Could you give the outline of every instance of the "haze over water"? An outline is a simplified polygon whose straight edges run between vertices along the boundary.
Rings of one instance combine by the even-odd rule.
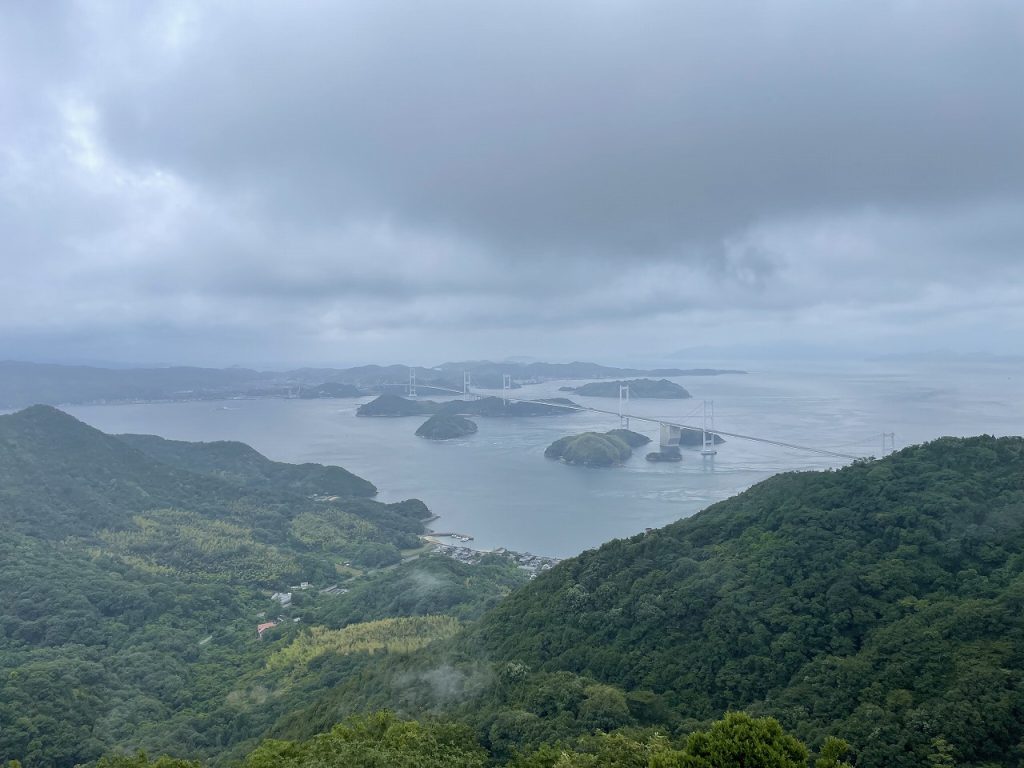
[[[737,439],[721,444],[712,465],[690,450],[679,464],[651,464],[643,456],[657,445],[657,425],[633,421],[630,427],[653,438],[653,448],[639,448],[625,466],[609,470],[573,467],[543,458],[544,449],[557,437],[589,430],[602,431],[618,427],[618,418],[589,413],[539,418],[478,418],[479,432],[463,440],[436,443],[413,436],[423,418],[357,418],[354,411],[363,400],[245,400],[65,407],[68,412],[103,431],[146,433],[190,441],[240,440],[278,461],[338,464],[377,484],[382,502],[419,497],[440,517],[433,528],[473,535],[475,548],[503,547],[552,556],[569,556],[613,538],[631,535],[691,515],[780,471],[837,468],[846,461]],[[718,429],[863,456],[881,454],[881,432],[895,432],[897,448],[944,435],[1024,434],[1024,412],[1019,395],[1024,388],[1024,363],[955,365],[862,363],[848,367],[755,371],[745,375],[675,378],[693,394],[693,400],[632,400],[631,413],[699,425],[702,399],[713,399]],[[516,398],[556,397],[560,386],[582,382],[549,382],[516,390]],[[576,398],[582,404],[617,411],[616,399]]]

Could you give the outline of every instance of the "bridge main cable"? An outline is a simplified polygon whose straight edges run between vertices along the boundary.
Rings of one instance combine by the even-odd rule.
[[[539,402],[552,407],[558,407],[573,411],[597,413],[617,417],[623,416],[631,419],[656,424],[664,424],[689,430],[702,431],[702,427],[693,426],[657,418],[630,414],[620,414],[614,411],[576,404],[558,403],[547,399],[531,400],[510,397],[505,398],[512,402],[537,403]],[[809,452],[831,457],[852,460],[858,460],[864,457],[776,440],[715,429],[707,431],[711,434],[767,444],[805,452]],[[430,385],[432,389],[461,395],[465,393],[449,388]]]

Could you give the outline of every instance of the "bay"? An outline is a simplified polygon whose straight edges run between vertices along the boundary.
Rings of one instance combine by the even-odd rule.
[[[357,418],[354,411],[363,400],[270,399],[76,406],[64,407],[74,416],[108,433],[147,433],[189,441],[240,440],[278,461],[338,464],[376,483],[383,501],[421,497],[439,518],[434,529],[472,535],[475,548],[501,547],[555,557],[569,556],[615,537],[627,536],[691,515],[778,472],[836,468],[849,461],[740,439],[728,439],[713,460],[704,460],[697,451],[684,451],[684,461],[674,464],[649,464],[641,447],[623,467],[608,469],[573,467],[543,458],[544,448],[560,436],[589,430],[603,431],[620,426],[618,417],[578,412],[558,417],[476,419],[480,431],[465,439],[436,443],[413,436],[422,418]],[[955,365],[859,363],[855,365],[813,368],[782,367],[735,375],[674,379],[693,394],[692,400],[633,400],[630,413],[698,425],[703,399],[713,400],[718,429],[859,456],[881,455],[881,433],[895,432],[897,448],[944,435],[1024,434],[1024,363]],[[545,382],[515,390],[515,398],[566,396],[558,387],[582,382]],[[617,412],[617,399],[576,398],[582,404]],[[650,436],[657,447],[657,426],[633,420],[631,427]]]

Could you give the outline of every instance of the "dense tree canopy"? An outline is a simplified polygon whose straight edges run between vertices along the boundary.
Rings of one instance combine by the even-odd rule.
[[[274,651],[294,641],[304,625],[293,619],[323,620],[361,602],[343,594],[296,591],[289,608],[268,598],[306,580],[324,588],[346,580],[342,562],[366,569],[400,562],[401,548],[418,547],[428,509],[417,500],[385,505],[367,498],[374,486],[340,468],[272,463],[248,447],[234,443],[189,444],[142,436],[122,438],[105,435],[48,406],[0,417],[0,653],[0,759],[21,759],[27,768],[72,765],[93,760],[113,746],[168,751],[184,757],[213,755],[261,735],[291,705],[287,694],[268,695],[276,680],[264,666]],[[466,590],[422,604],[459,610],[461,600],[487,605],[499,583],[518,584],[511,564]],[[382,630],[376,640],[386,648],[422,646],[422,633],[402,646]],[[378,583],[408,575],[409,568],[379,573]],[[268,621],[279,625],[261,640],[255,626]]]
[[[680,718],[708,718],[736,705],[775,715],[814,744],[833,731],[851,740],[865,766],[920,765],[932,752],[934,738],[945,739],[963,763],[1017,764],[1024,727],[1024,439],[982,437],[962,440],[944,439],[905,450],[882,461],[860,463],[837,472],[781,474],[690,519],[652,533],[610,543],[571,560],[510,597],[481,621],[474,638],[486,652],[542,670],[567,670],[635,691],[648,691]]]

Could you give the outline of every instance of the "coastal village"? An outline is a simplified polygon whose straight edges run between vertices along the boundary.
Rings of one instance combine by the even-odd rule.
[[[434,544],[433,552],[441,554],[467,564],[478,564],[486,555],[498,555],[511,560],[532,579],[542,572],[549,570],[559,563],[560,559],[525,553],[517,552],[501,547],[488,551],[477,550],[464,546],[446,544],[430,539]]]

